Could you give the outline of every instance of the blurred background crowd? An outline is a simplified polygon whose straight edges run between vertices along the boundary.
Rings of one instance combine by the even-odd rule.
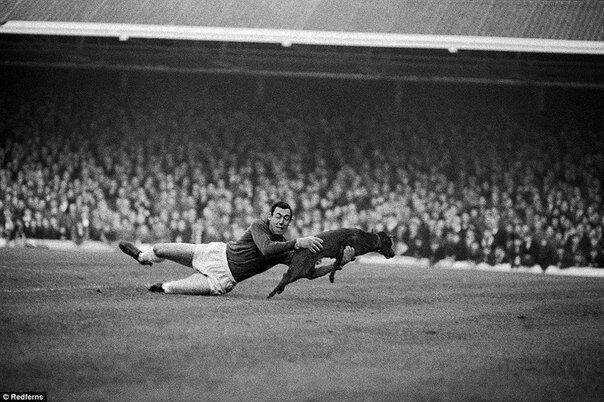
[[[114,90],[83,90],[36,90],[21,92],[0,99],[0,236],[7,244],[21,238],[115,241],[127,238],[141,243],[229,241],[240,236],[253,219],[267,215],[270,204],[280,199],[289,202],[295,210],[288,237],[296,237],[342,227],[385,230],[394,236],[397,254],[439,261],[443,258],[517,266],[604,266],[602,188],[604,160],[600,117],[583,119],[581,114],[551,112],[537,116],[531,111],[521,114],[465,97],[465,105],[451,99],[437,89],[405,103],[396,129],[385,125],[378,105],[353,103],[335,108],[329,103],[300,97],[291,102],[235,100],[226,93],[150,97],[143,91],[116,96]]]

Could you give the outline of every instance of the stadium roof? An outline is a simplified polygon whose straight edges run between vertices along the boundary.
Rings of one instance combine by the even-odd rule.
[[[592,0],[274,0],[0,0],[0,66],[12,66],[138,70],[173,72],[375,80],[491,83],[604,88],[604,1]]]
[[[228,1],[196,0],[144,0],[134,1],[112,0],[3,0],[0,5],[1,33],[47,35],[99,36],[131,38],[185,39],[190,40],[292,44],[374,47],[419,48],[439,48],[454,51],[463,49],[505,51],[604,54],[604,2],[596,0],[529,0],[523,1],[501,0],[302,0],[232,0]]]

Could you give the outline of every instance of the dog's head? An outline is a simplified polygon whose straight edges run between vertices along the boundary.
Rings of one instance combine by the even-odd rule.
[[[383,255],[387,258],[391,258],[395,256],[395,252],[393,251],[392,244],[392,238],[382,231],[377,233],[378,239],[379,239],[378,252]]]

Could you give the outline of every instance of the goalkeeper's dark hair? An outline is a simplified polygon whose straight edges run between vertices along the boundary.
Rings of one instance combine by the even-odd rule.
[[[271,206],[270,213],[271,211],[271,215],[273,214],[276,208],[287,209],[291,210],[290,211],[290,213],[293,217],[293,211],[290,205],[286,202],[282,201],[279,201],[277,202]]]

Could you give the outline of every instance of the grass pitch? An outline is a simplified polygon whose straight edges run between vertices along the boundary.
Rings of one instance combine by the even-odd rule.
[[[542,275],[429,269],[351,264],[337,274],[335,285],[324,278],[298,281],[271,300],[265,300],[286,269],[282,266],[238,284],[232,292],[222,297],[179,296],[147,293],[145,284],[187,276],[188,269],[169,262],[143,268],[119,253],[80,253],[27,249],[0,249],[1,306],[0,391],[47,391],[50,400],[116,399],[227,400],[305,399],[404,400],[535,400],[602,399],[604,325],[601,316],[604,294],[604,279]]]

